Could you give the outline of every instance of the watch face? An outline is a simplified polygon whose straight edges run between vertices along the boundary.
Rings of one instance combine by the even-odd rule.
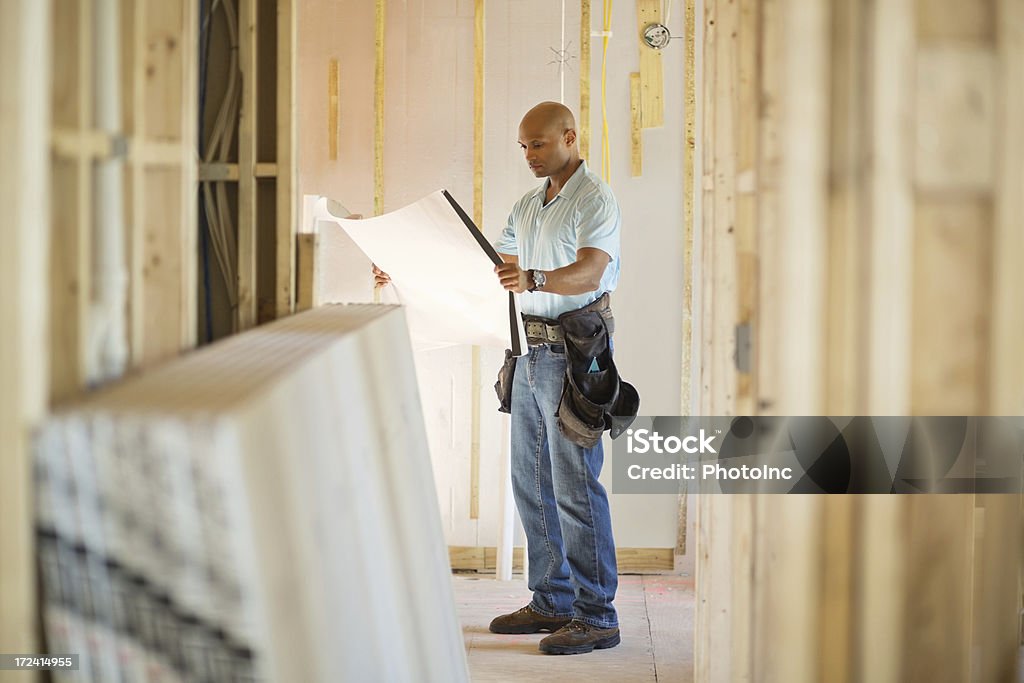
[[[543,272],[538,270],[533,270],[534,278],[535,288],[539,289],[543,288],[546,283],[546,276]]]

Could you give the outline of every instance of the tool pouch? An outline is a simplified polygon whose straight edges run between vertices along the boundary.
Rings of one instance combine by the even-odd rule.
[[[494,386],[499,402],[499,412],[511,414],[511,400],[514,375],[517,361],[517,357],[512,354],[511,350],[505,349],[505,359],[498,373],[498,377]]]

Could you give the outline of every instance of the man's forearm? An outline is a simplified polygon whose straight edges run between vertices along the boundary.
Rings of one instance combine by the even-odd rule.
[[[568,265],[554,270],[544,271],[547,279],[542,291],[549,293],[564,295],[576,295],[588,293],[597,290],[600,285],[600,281],[604,268],[595,272],[594,264],[578,261]],[[531,280],[530,285],[534,284]]]

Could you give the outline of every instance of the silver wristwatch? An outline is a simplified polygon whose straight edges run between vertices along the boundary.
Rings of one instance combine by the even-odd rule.
[[[546,284],[546,276],[544,272],[536,269],[533,269],[529,271],[533,280],[534,285],[527,290],[531,292],[543,289]]]

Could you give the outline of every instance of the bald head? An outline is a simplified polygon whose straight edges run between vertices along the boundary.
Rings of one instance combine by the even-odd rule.
[[[563,176],[567,177],[578,167],[580,162],[575,121],[572,112],[565,106],[556,102],[542,102],[528,111],[521,121],[519,128],[519,142],[531,171],[538,177],[551,177],[557,181],[564,180]]]
[[[570,130],[575,131],[576,126],[573,114],[569,108],[560,103],[547,101],[540,103],[529,110],[523,118],[521,126],[527,126],[534,129],[552,130],[555,134],[560,135]]]

